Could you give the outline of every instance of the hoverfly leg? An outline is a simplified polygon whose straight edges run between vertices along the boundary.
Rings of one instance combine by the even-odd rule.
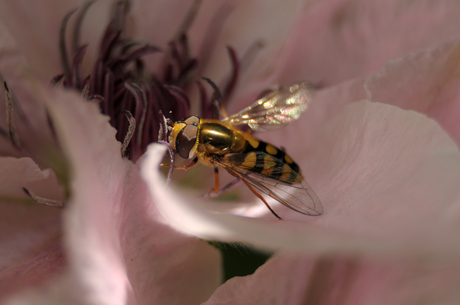
[[[186,165],[181,167],[175,166],[174,165],[174,169],[179,170],[181,170],[186,171],[192,167],[197,163],[198,159],[196,156],[190,163]],[[164,163],[160,164],[161,167],[166,167],[171,165],[168,164],[162,164]]]
[[[215,182],[214,193],[217,194],[219,193],[219,172],[217,167],[215,167],[214,170],[215,178]]]
[[[237,185],[241,180],[240,178],[236,178],[230,182],[222,188],[221,187],[218,193],[214,193],[214,189],[212,189],[204,196],[207,198],[214,198],[219,196],[224,193],[228,191]]]
[[[196,164],[197,164],[198,159],[196,156],[188,165],[181,167],[176,167],[176,166],[173,168],[180,170],[186,171],[192,167]]]
[[[263,196],[258,193],[250,184],[243,180],[243,181],[248,187],[256,196],[262,200],[267,207],[272,213],[272,214],[280,220],[282,220],[282,218],[274,212],[274,211],[269,205],[266,201]]]
[[[219,193],[220,195],[219,188],[219,172],[217,167],[214,167],[215,182],[215,186],[205,195],[205,197],[210,198],[216,197]]]

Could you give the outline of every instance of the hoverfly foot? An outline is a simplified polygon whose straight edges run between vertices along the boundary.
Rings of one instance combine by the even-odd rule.
[[[210,199],[217,197],[219,194],[220,193],[216,193],[214,188],[211,188],[204,196],[205,198]]]

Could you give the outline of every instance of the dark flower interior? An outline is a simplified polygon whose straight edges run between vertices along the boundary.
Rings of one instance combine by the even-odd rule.
[[[175,122],[189,115],[191,101],[188,96],[191,86],[199,86],[201,118],[208,118],[217,116],[216,101],[225,102],[231,94],[235,86],[239,70],[239,62],[233,48],[227,48],[233,68],[231,76],[221,94],[216,86],[209,80],[214,93],[209,97],[197,73],[199,62],[194,56],[190,54],[187,31],[196,15],[200,1],[194,3],[180,28],[179,34],[172,38],[167,46],[155,46],[142,40],[125,37],[123,30],[126,17],[129,12],[130,1],[118,1],[115,5],[115,16],[107,27],[101,41],[97,59],[93,64],[91,74],[83,75],[82,62],[88,45],[80,45],[80,31],[85,15],[91,7],[93,1],[87,3],[77,11],[69,12],[62,21],[60,44],[61,60],[64,72],[54,77],[51,83],[81,92],[82,96],[88,100],[98,102],[102,113],[109,116],[111,125],[118,130],[117,140],[123,143],[126,148],[123,154],[133,160],[137,160],[145,151],[148,144],[158,141],[158,135],[165,118]],[[146,70],[143,57],[153,53],[162,56],[164,64],[154,72]],[[74,20],[70,52],[67,48],[66,28],[71,20]]]

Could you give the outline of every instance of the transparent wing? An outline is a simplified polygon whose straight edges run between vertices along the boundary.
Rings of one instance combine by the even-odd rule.
[[[278,159],[274,158],[275,162],[274,165],[268,168],[264,168],[264,163],[256,164],[252,168],[242,165],[235,165],[244,163],[247,154],[237,153],[233,154],[228,154],[216,163],[231,174],[247,182],[258,191],[267,195],[278,201],[287,207],[302,214],[313,216],[317,216],[323,214],[323,207],[318,197],[304,179],[300,176],[296,183],[288,183],[279,179],[273,179],[277,176],[281,176],[286,173],[287,175],[298,174],[290,168],[289,170],[283,165],[287,164]],[[258,151],[258,159],[263,160],[267,154]],[[270,176],[263,174],[264,171],[271,172]]]
[[[314,87],[306,83],[296,83],[288,86],[279,88],[264,96],[248,107],[235,114],[224,119],[221,121],[234,125],[248,125],[253,131],[264,131],[273,130],[297,120],[300,116],[308,107],[314,92]]]

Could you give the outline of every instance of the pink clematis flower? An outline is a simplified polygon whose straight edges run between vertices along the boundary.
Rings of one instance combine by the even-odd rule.
[[[0,71],[17,103],[13,115],[20,146],[2,136],[0,263],[0,296],[10,304],[265,304],[358,304],[457,303],[460,298],[456,288],[460,282],[458,230],[460,165],[458,115],[459,4],[447,2],[330,1],[314,2],[248,1],[204,2],[188,35],[200,66],[196,72],[224,84],[232,67],[226,58],[225,44],[242,53],[260,38],[265,45],[241,76],[228,101],[230,114],[250,103],[260,92],[274,84],[304,79],[321,85],[308,112],[299,121],[278,132],[257,135],[286,149],[301,166],[304,176],[321,199],[326,213],[318,217],[306,217],[269,200],[270,205],[285,219],[279,222],[257,198],[244,190],[239,203],[204,201],[174,185],[169,189],[158,167],[166,151],[164,145],[152,144],[144,155],[147,144],[131,145],[131,160],[122,157],[121,148],[127,124],[119,126],[113,113],[98,104],[98,91],[81,95],[85,83],[65,81],[64,88],[50,86],[47,82],[62,71],[58,46],[60,22],[77,3],[69,1],[29,4],[26,9],[17,2],[0,2]],[[175,33],[191,4],[172,9],[172,2],[135,1],[124,23],[130,35],[164,47]],[[220,254],[203,239],[247,243],[277,254],[252,275],[221,283]],[[85,73],[91,73],[99,57],[97,47],[109,19],[110,2],[95,3],[86,15],[80,38],[91,42],[81,64]],[[38,196],[66,202],[63,209],[31,203],[22,188],[36,192]],[[150,54],[143,61],[145,71],[164,71],[165,60]],[[198,94],[186,87],[190,101],[198,100]],[[1,125],[7,132],[9,125],[5,116]]]

